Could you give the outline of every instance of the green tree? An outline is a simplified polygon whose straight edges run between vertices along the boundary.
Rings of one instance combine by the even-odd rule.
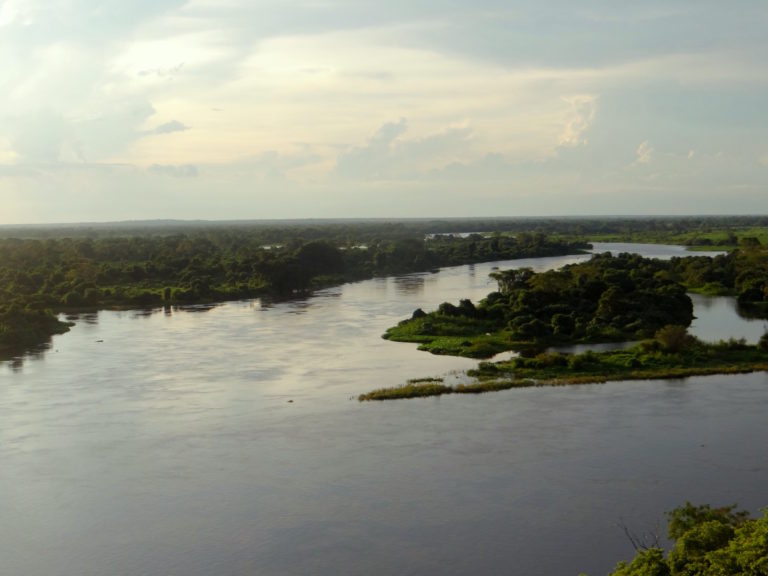
[[[764,510],[762,518],[750,519],[745,511],[736,511],[735,506],[712,508],[708,505],[697,506],[688,503],[668,513],[669,525],[669,537],[675,544],[665,559],[663,550],[657,547],[639,550],[631,562],[619,562],[611,576],[768,576],[768,509]]]
[[[655,333],[655,338],[664,350],[673,353],[680,352],[686,349],[696,341],[695,337],[688,334],[686,326],[674,325],[666,325]]]

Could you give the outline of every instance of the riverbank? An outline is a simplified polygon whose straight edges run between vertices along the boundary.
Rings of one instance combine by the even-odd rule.
[[[56,315],[74,310],[100,310],[131,307],[141,308],[215,303],[266,296],[289,297],[308,294],[315,290],[380,276],[428,271],[443,267],[494,261],[586,253],[590,246],[584,242],[551,240],[542,234],[522,233],[514,237],[440,236],[428,241],[418,238],[399,238],[362,244],[340,244],[325,240],[305,241],[297,236],[284,246],[252,245],[261,237],[253,233],[224,230],[197,235],[124,238],[26,240],[10,239],[0,240],[0,353],[4,356],[44,345],[55,335],[68,331],[69,324],[59,321]]]

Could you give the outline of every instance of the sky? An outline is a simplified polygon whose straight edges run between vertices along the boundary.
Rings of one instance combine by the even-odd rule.
[[[0,224],[148,219],[219,219],[656,214],[768,214],[768,6],[764,0],[646,0],[642,2],[583,0],[305,0],[0,0]]]

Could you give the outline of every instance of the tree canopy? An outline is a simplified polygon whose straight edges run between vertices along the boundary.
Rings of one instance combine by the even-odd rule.
[[[620,562],[611,576],[768,576],[768,510],[764,511],[762,517],[751,519],[746,512],[736,510],[735,506],[712,508],[708,505],[693,506],[690,502],[668,513],[669,528],[667,533],[674,546],[667,554],[659,547],[640,548],[631,562]]]

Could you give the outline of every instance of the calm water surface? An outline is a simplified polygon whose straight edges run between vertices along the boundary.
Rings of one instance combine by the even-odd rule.
[[[38,356],[0,365],[0,575],[168,575],[444,574],[600,575],[634,552],[616,524],[623,520],[640,532],[663,522],[662,512],[688,500],[718,504],[736,501],[753,512],[768,503],[768,456],[764,448],[768,432],[768,378],[765,374],[521,390],[477,396],[359,404],[353,397],[374,387],[399,384],[409,377],[449,374],[474,366],[471,360],[433,356],[378,338],[385,329],[419,307],[430,309],[443,301],[482,297],[495,286],[487,278],[493,263],[402,277],[372,280],[326,290],[307,300],[267,305],[258,301],[167,312],[104,312],[79,317],[72,332],[54,339],[52,349]],[[760,337],[764,325],[737,318],[730,300],[696,297],[694,332],[706,338]],[[568,257],[514,262],[542,270],[584,258]]]

